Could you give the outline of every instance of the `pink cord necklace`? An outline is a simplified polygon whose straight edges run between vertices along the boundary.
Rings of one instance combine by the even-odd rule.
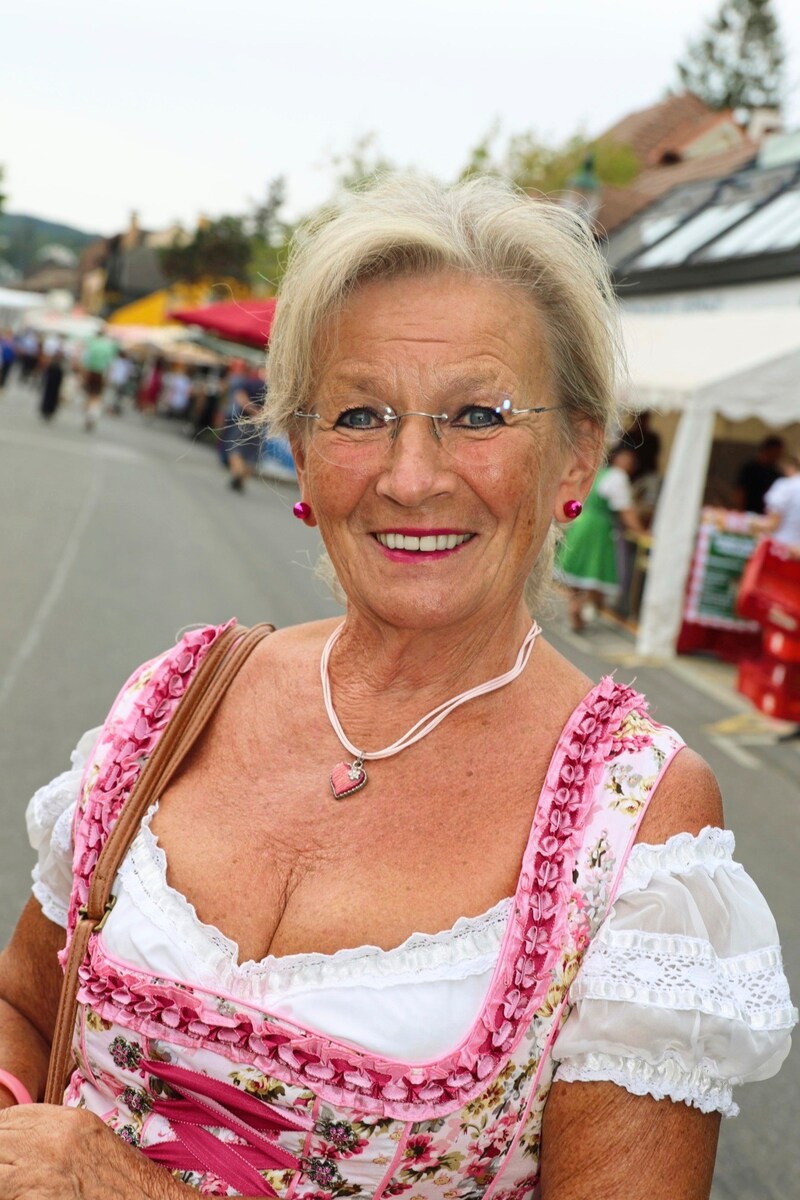
[[[340,742],[354,756],[352,762],[342,761],[334,766],[330,776],[330,786],[335,799],[340,800],[364,788],[369,780],[364,765],[365,761],[388,758],[422,739],[444,720],[453,710],[472,699],[499,689],[510,683],[520,675],[527,664],[536,639],[542,631],[535,621],[523,640],[515,663],[509,671],[442,703],[415,723],[403,736],[384,749],[368,752],[356,748],[346,736],[333,706],[328,668],[331,651],[341,633],[343,625],[337,627],[327,641],[322,653],[320,666],[323,695],[327,715]]]

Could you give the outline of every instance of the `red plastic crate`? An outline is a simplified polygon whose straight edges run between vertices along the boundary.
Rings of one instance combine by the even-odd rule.
[[[758,659],[745,660],[739,664],[737,683],[738,690],[752,701],[759,710],[774,718],[800,723],[800,664],[778,662],[770,658],[765,657]]]
[[[800,636],[793,636],[772,625],[764,628],[763,643],[763,649],[766,656],[776,659],[783,663],[800,664]]]
[[[760,543],[747,565],[741,579],[736,608],[742,617],[754,620],[763,625],[774,625],[793,636],[800,636],[800,559],[791,556],[784,546],[768,539]]]

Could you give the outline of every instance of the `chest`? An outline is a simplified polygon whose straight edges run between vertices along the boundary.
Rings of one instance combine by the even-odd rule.
[[[347,756],[323,718],[300,721],[261,708],[259,722],[237,720],[231,711],[213,725],[175,784],[163,796],[152,827],[167,857],[169,882],[193,903],[201,920],[216,927],[239,944],[242,959],[307,952],[331,953],[343,947],[369,944],[391,949],[414,932],[434,932],[450,927],[459,916],[479,914],[514,892],[536,805],[559,730],[552,728],[533,737],[530,716],[506,712],[504,738],[497,738],[498,714],[484,705],[455,714],[430,737],[390,758],[367,763],[368,783],[359,793],[337,802],[327,780],[333,766]]]

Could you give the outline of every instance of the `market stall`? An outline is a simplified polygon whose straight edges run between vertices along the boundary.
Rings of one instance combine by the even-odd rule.
[[[227,340],[264,350],[268,344],[277,301],[273,298],[265,300],[236,300],[207,305],[199,308],[177,310],[169,314],[171,319],[208,330]]]
[[[653,541],[639,624],[636,652],[650,660],[674,657],[684,611],[684,597],[695,545],[716,418],[719,414],[737,422],[756,417],[775,430],[800,420],[800,309],[768,308],[737,311],[623,314],[623,336],[626,349],[628,379],[622,399],[628,409],[680,412],[677,432],[672,445],[653,526]]]

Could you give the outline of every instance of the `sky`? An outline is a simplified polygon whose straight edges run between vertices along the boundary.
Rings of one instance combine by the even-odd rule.
[[[674,64],[719,0],[405,0],[223,0],[138,0],[133,4],[104,0],[28,0],[5,6],[2,20],[3,66],[0,75],[0,153],[8,211],[26,212],[108,235],[125,227],[133,209],[145,228],[163,228],[177,221],[193,228],[198,216],[245,211],[276,174],[287,177],[289,216],[306,212],[330,196],[335,174],[332,158],[346,154],[359,137],[375,132],[380,153],[399,166],[415,167],[448,179],[456,176],[473,147],[496,121],[504,135],[532,129],[557,142],[581,128],[593,136],[626,113],[657,101],[676,80]],[[800,128],[800,2],[774,0],[789,56],[787,124]]]

